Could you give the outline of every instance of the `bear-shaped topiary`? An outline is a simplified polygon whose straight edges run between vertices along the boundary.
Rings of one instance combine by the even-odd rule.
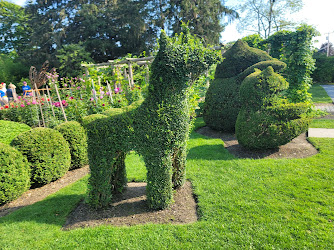
[[[245,41],[238,40],[231,48],[224,53],[224,61],[216,67],[215,79],[211,83],[206,95],[203,110],[203,116],[204,120],[209,127],[216,130],[230,132],[234,132],[235,128],[235,124],[241,105],[239,94],[239,89],[242,81],[257,68],[262,70],[271,65],[276,71],[282,71],[286,66],[286,64],[278,60],[273,58],[266,52],[258,49],[249,47]]]
[[[240,88],[240,97],[243,104],[237,118],[236,125],[236,134],[239,144],[250,149],[263,149],[276,148],[289,142],[294,138],[307,130],[310,121],[306,114],[310,104],[304,103],[290,103],[284,97],[284,92],[289,86],[288,82],[280,75],[274,72],[273,68],[270,66],[263,71],[257,70],[244,79]]]

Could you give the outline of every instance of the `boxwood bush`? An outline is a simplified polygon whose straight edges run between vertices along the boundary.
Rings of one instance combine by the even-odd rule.
[[[238,40],[231,48],[224,53],[225,60],[216,67],[215,79],[211,82],[210,86],[206,94],[205,101],[203,108],[203,117],[206,124],[213,129],[228,132],[234,132],[235,128],[235,123],[242,104],[240,100],[239,91],[240,86],[245,77],[254,72],[255,68],[264,69],[269,66],[274,67],[276,71],[281,71],[285,68],[286,64],[276,59],[274,59],[265,52],[258,49],[249,47],[245,41]]]
[[[0,165],[1,163],[0,172],[0,205],[11,201],[21,196],[24,192],[28,190],[30,186],[30,169],[29,164],[27,160],[19,151],[12,147],[6,144],[0,143]]]
[[[87,145],[87,137],[85,129],[78,122],[74,121],[70,121],[61,124],[54,128],[60,132],[69,144],[71,156],[71,169],[79,168],[83,166],[88,164]]]
[[[18,135],[31,129],[32,128],[27,125],[22,123],[14,122],[10,121],[0,120],[0,132],[1,130],[0,137],[0,142],[9,145],[12,140],[13,139]]]
[[[35,128],[22,134],[13,139],[11,145],[17,148],[27,159],[31,166],[32,178],[32,183],[37,186],[49,183],[63,176],[67,172],[70,167],[71,159],[70,151],[68,142],[64,138],[61,133],[53,129],[45,128]]]
[[[263,71],[258,70],[249,76],[244,80],[240,89],[240,97],[243,104],[236,121],[236,135],[239,142],[242,146],[251,149],[263,149],[276,148],[289,142],[294,138],[307,130],[310,120],[306,114],[310,106],[308,103],[289,103],[284,97],[282,92],[288,88],[288,82],[281,76],[273,71],[273,67],[269,67]]]

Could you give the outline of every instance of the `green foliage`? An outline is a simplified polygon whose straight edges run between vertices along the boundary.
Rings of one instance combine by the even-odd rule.
[[[309,102],[311,99],[311,95],[307,92],[312,83],[311,73],[315,70],[315,61],[312,57],[313,53],[312,44],[312,38],[319,33],[311,26],[306,25],[302,25],[294,32],[282,31],[276,33],[268,38],[267,42],[270,44],[271,54],[275,57],[285,61],[287,65],[286,75],[287,73],[287,79],[290,84],[287,94],[288,98],[293,102]]]
[[[71,156],[68,142],[64,138],[61,133],[55,130],[47,128],[36,128],[21,134],[12,140],[11,145],[18,149],[28,160],[28,161],[31,166],[32,175],[31,180],[34,185],[41,185],[46,184],[63,176],[67,172],[70,167],[71,161]]]
[[[202,43],[188,32],[169,39],[163,31],[159,41],[159,51],[151,67],[150,83],[147,98],[142,102],[136,102],[131,106],[120,109],[111,109],[105,112],[106,116],[100,115],[94,115],[86,117],[83,122],[88,134],[88,152],[91,175],[89,181],[89,203],[97,208],[106,206],[112,202],[113,193],[122,191],[126,185],[125,158],[127,153],[132,150],[142,155],[147,169],[147,199],[150,207],[156,209],[164,209],[172,203],[172,187],[177,188],[183,185],[185,179],[186,145],[188,137],[190,121],[189,108],[189,90],[191,83],[211,65],[219,60],[218,53],[204,47]]]
[[[0,161],[1,165],[0,170],[0,205],[14,200],[20,196],[29,189],[30,185],[30,169],[27,160],[19,151],[14,148],[4,144],[0,143]]]
[[[75,77],[82,74],[83,68],[82,70],[81,63],[84,62],[89,62],[91,61],[89,52],[85,51],[85,48],[80,44],[70,44],[69,45],[65,45],[62,49],[57,52],[57,57],[59,61],[59,69],[60,75],[70,77]]]
[[[315,65],[315,69],[312,75],[312,77],[314,81],[323,83],[334,82],[334,56],[327,57],[326,55],[318,55],[313,58],[316,60]]]
[[[259,62],[264,61],[270,60],[274,59],[264,51],[254,48],[249,47],[246,42],[242,41],[243,40],[238,40],[232,47],[223,54],[224,61],[217,66],[216,71],[215,78],[228,78],[236,76],[241,73],[246,69],[251,66]]]
[[[258,70],[246,78],[242,83],[240,90],[240,95],[242,103],[242,107],[238,115],[236,123],[236,135],[239,142],[242,146],[251,149],[261,149],[276,148],[289,142],[294,138],[307,130],[310,120],[306,114],[310,107],[309,103],[290,103],[283,97],[284,90],[288,89],[288,82],[280,75],[274,72],[273,67],[269,67],[262,71]]]
[[[18,51],[22,50],[22,46],[24,46],[27,40],[26,40],[29,36],[29,32],[30,30],[27,25],[28,17],[23,7],[8,1],[0,0],[0,32],[1,36],[0,45],[0,53],[4,53],[7,54],[14,50]]]
[[[12,140],[18,135],[31,129],[28,125],[20,123],[18,123],[10,121],[0,120],[0,132],[1,130],[0,137],[0,142],[9,145]]]
[[[235,128],[235,124],[241,105],[239,94],[239,90],[241,83],[246,76],[254,72],[256,68],[262,69],[272,65],[276,70],[280,71],[285,68],[285,63],[275,60],[264,51],[254,48],[249,47],[245,41],[238,40],[231,48],[224,53],[225,60],[216,67],[215,79],[211,83],[206,95],[203,110],[203,116],[204,120],[208,126],[216,130],[234,132]]]
[[[29,69],[22,64],[22,63],[18,61],[18,58],[16,52],[12,52],[8,54],[0,54],[0,76],[1,82],[6,82],[8,86],[9,83],[14,83],[14,84],[19,81],[22,77],[24,77],[28,75]]]
[[[258,34],[251,34],[253,35],[249,35],[242,38],[241,40],[247,42],[247,43],[250,47],[257,48],[265,51],[266,47],[263,43],[265,40]]]
[[[61,124],[54,128],[60,132],[68,143],[70,148],[71,158],[71,169],[79,168],[84,166],[88,164],[87,145],[87,137],[86,132],[82,126],[78,122],[74,121],[70,121]]]

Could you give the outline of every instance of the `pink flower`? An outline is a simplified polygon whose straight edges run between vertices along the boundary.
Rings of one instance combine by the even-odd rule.
[[[69,85],[65,84],[64,83],[64,87],[67,87]]]
[[[34,100],[33,99],[32,104],[36,104],[38,103]]]
[[[74,99],[74,97],[70,96],[72,97],[69,97],[70,100]]]
[[[91,99],[90,97],[90,101],[94,101],[94,100],[93,96]]]
[[[18,96],[18,99],[21,99],[21,96]]]
[[[109,96],[110,94],[109,90],[107,93],[106,91],[106,95]]]
[[[25,104],[29,105],[32,103],[28,102]]]
[[[102,106],[105,106],[105,104],[102,104]]]
[[[25,105],[23,104],[19,105],[22,107],[25,107]]]
[[[114,90],[116,94],[117,93],[120,91],[119,88],[115,88]]]
[[[79,86],[77,87],[78,91],[81,87]]]
[[[103,96],[101,94],[100,99],[103,99]]]

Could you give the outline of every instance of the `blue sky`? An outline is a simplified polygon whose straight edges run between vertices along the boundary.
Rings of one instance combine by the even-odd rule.
[[[294,14],[292,18],[296,21],[302,21],[310,25],[314,25],[322,35],[316,38],[315,46],[318,47],[323,43],[327,42],[326,41],[327,32],[333,32],[334,30],[334,0],[303,0],[304,6],[302,10],[298,13]],[[235,22],[227,26],[226,30],[222,34],[222,41],[227,42],[235,40],[249,34],[245,33],[241,34],[236,30],[236,20]],[[226,6],[231,7],[236,5],[242,1],[236,0],[225,0]],[[22,5],[27,1],[25,0],[10,0],[17,4]],[[334,32],[330,35],[330,41],[334,43]]]

